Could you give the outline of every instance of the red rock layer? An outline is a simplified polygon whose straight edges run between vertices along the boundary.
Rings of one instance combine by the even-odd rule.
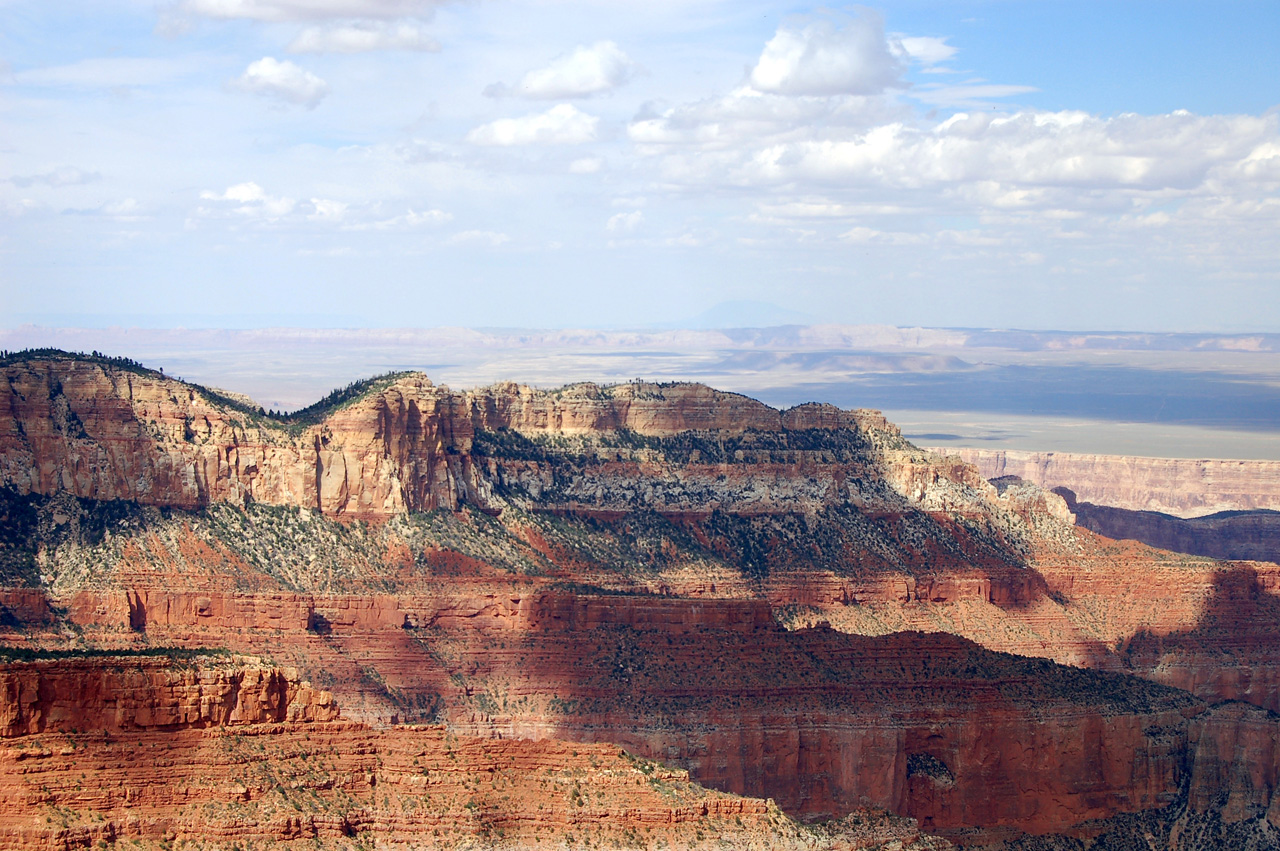
[[[84,361],[53,360],[6,365],[12,400],[0,414],[0,480],[22,492],[59,494],[38,507],[28,546],[40,581],[55,591],[54,607],[16,591],[3,598],[15,641],[65,642],[69,622],[100,647],[160,643],[270,654],[333,691],[350,719],[441,721],[466,736],[623,742],[630,750],[685,765],[695,778],[735,792],[774,797],[791,813],[843,814],[867,801],[924,819],[932,828],[981,839],[1031,832],[1089,831],[1089,821],[1162,807],[1198,787],[1197,805],[1216,811],[1215,783],[1241,789],[1228,814],[1270,812],[1275,779],[1269,750],[1252,760],[1269,729],[1260,713],[1210,713],[1201,702],[1135,681],[995,655],[947,635],[879,637],[899,629],[955,632],[991,648],[1150,677],[1212,697],[1238,697],[1280,709],[1280,621],[1272,569],[1182,558],[1072,530],[1063,500],[1028,486],[990,487],[971,466],[918,452],[878,415],[810,405],[784,412],[698,386],[575,387],[549,394],[509,385],[457,394],[413,375],[385,382],[309,427],[288,427],[220,404],[194,387]],[[197,725],[280,710],[271,685],[253,682],[245,710],[217,683],[196,683],[177,714],[112,710],[111,718]],[[73,689],[23,703],[20,683],[14,701],[17,732],[88,696]],[[209,510],[116,516],[76,502],[70,495]],[[822,628],[789,633],[772,625],[775,616],[794,627],[827,623],[853,636]],[[270,514],[255,502],[318,509]],[[405,519],[406,510],[465,509]],[[319,515],[387,523],[330,523]]]
[[[69,357],[16,362],[3,367],[10,403],[0,407],[0,484],[39,494],[63,492],[90,499],[124,499],[146,504],[192,508],[218,502],[255,502],[320,509],[325,515],[373,519],[466,504],[499,511],[494,488],[516,486],[535,497],[554,488],[564,508],[630,510],[641,504],[663,511],[709,511],[717,507],[758,512],[819,506],[844,497],[846,477],[872,475],[918,502],[932,493],[937,508],[960,503],[940,483],[987,490],[971,468],[914,452],[879,414],[810,404],[783,413],[750,399],[701,386],[630,384],[607,388],[584,384],[549,393],[507,383],[464,393],[437,387],[420,374],[380,383],[363,396],[330,412],[317,426],[294,427],[226,405],[198,388],[152,374]],[[557,482],[555,472],[532,456],[474,453],[477,433],[515,432],[526,439],[598,440],[618,433],[656,439],[692,431],[718,434],[720,440],[750,433],[775,434],[834,429],[848,430],[867,446],[863,457],[835,462],[831,451],[789,450],[784,444],[750,444],[711,464],[707,451],[693,448],[686,461],[675,465],[641,443],[622,441],[584,447],[595,467],[578,483]],[[759,465],[725,482],[725,464],[745,460]],[[895,460],[878,473],[871,461],[881,455]],[[806,479],[795,480],[797,465],[805,466]]]
[[[1159,549],[1216,558],[1280,562],[1280,512],[1270,510],[1232,511],[1186,519],[1151,511],[1134,511],[1089,503],[1076,503],[1070,504],[1080,526],[1110,538],[1120,540],[1137,540]]]
[[[128,730],[176,729],[285,721],[324,721],[339,716],[331,695],[297,681],[297,672],[227,661],[212,667],[160,656],[126,659],[66,659],[54,661],[10,662],[0,669],[0,737],[25,736],[49,731],[74,729],[116,732]]]
[[[1048,490],[1061,486],[1073,490],[1080,501],[1137,511],[1156,511],[1184,518],[1231,510],[1266,509],[1280,510],[1280,462],[1248,460],[1175,459],[1003,450],[936,448],[939,454],[956,456],[977,467],[985,479],[1014,475]]]
[[[871,849],[891,840],[918,851],[950,847],[919,833],[913,822],[863,810],[853,822],[816,833],[797,827],[770,802],[709,791],[689,782],[687,773],[628,756],[613,745],[480,739],[453,734],[438,726],[377,729],[335,721],[332,701],[280,672],[228,664],[175,670],[158,659],[108,658],[31,662],[8,671],[0,713],[11,721],[0,754],[0,848],[75,848],[125,841],[150,847],[235,842],[241,847],[338,846],[374,841],[381,847],[553,848],[589,842],[596,847]]]
[[[446,721],[451,730],[468,735],[617,742],[635,752],[685,765],[697,781],[740,794],[775,798],[787,812],[826,817],[842,815],[865,803],[921,818],[931,830],[1064,831],[1085,820],[1164,806],[1179,793],[1189,717],[1204,709],[1192,700],[1141,685],[992,654],[946,634],[865,638],[823,630],[790,633],[773,626],[765,600],[687,600],[649,596],[601,597],[553,591],[526,596],[313,599],[313,612],[324,613],[326,636],[226,621],[235,605],[211,600],[215,629],[203,632],[199,610],[183,604],[164,608],[187,618],[148,625],[152,641],[218,641],[245,648],[269,643],[275,656],[313,671],[348,675],[329,684],[341,703],[358,703],[369,671],[400,701],[401,711]],[[934,759],[944,774],[926,781],[913,771],[914,758]],[[1176,732],[1154,740],[1146,732],[1153,727]]]

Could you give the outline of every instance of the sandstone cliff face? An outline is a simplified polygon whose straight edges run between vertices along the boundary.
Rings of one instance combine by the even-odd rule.
[[[1280,710],[1280,567],[1220,564],[1105,540],[1073,527],[1066,502],[1029,484],[986,482],[975,467],[918,451],[877,414],[809,404],[784,412],[697,385],[576,386],[549,393],[507,384],[460,394],[411,375],[380,381],[312,423],[280,423],[228,405],[194,387],[89,361],[59,359],[5,364],[12,392],[0,429],[0,570],[15,585],[0,597],[0,639],[31,645],[126,648],[158,644],[270,654],[334,694],[348,721],[444,723],[448,737],[523,739],[530,753],[609,742],[676,765],[725,792],[772,797],[790,814],[836,817],[873,802],[969,843],[1015,837],[1022,831],[1090,836],[1115,819],[1176,811],[1263,831],[1275,785],[1264,715],[1223,713],[1194,698],[1238,698]],[[164,691],[163,707],[118,699],[92,723],[147,737],[159,726],[191,736],[247,718],[288,723],[289,689],[270,675],[68,670],[68,684],[9,664],[11,733],[19,739],[107,693]],[[502,816],[497,822],[468,820],[462,798],[427,817],[408,798],[377,804],[393,779],[361,769],[330,788],[371,803],[343,815],[229,810],[213,819],[190,814],[200,796],[155,791],[154,822],[111,821],[119,836],[191,836],[270,822],[262,836],[334,837],[344,830],[395,838],[450,822],[476,826],[474,836],[610,822],[608,814]],[[349,745],[388,756],[413,735],[350,733]],[[1116,673],[1104,674],[1003,656],[940,632],[957,634],[987,647]],[[117,807],[116,799],[92,798],[86,808]],[[1189,690],[1171,692],[1123,673]]]
[[[84,498],[192,508],[219,502],[253,502],[318,509],[331,516],[382,520],[402,513],[468,505],[499,512],[505,503],[497,492],[538,501],[543,509],[629,511],[641,506],[662,512],[810,512],[835,503],[887,505],[904,501],[922,509],[985,517],[995,504],[990,488],[969,466],[919,453],[879,414],[810,404],[783,413],[750,399],[698,385],[576,385],[552,393],[509,384],[456,393],[413,374],[373,384],[365,394],[331,412],[315,426],[291,426],[226,405],[195,387],[143,371],[129,371],[91,360],[58,358],[14,362],[3,367],[10,403],[0,411],[0,483],[23,493],[68,493]],[[658,445],[653,441],[679,437],[676,444]]]
[[[1159,549],[1223,559],[1280,562],[1280,511],[1262,510],[1225,512],[1187,519],[1150,511],[1134,511],[1108,506],[1075,502],[1074,494],[1065,491],[1062,496],[1070,503],[1080,526],[1110,538],[1137,540]]]
[[[172,659],[160,657],[108,658],[10,662],[0,672],[0,739],[55,731],[92,730],[111,732],[252,724],[283,721],[327,721],[339,715],[331,695],[297,681],[297,672],[228,661],[213,666],[177,663]]]
[[[944,851],[950,844],[921,834],[913,821],[859,808],[853,818],[817,831],[800,828],[771,802],[710,791],[690,782],[687,772],[626,755],[614,745],[492,740],[456,735],[439,726],[375,729],[338,721],[332,697],[296,680],[296,673],[203,655],[176,660],[153,657],[103,656],[12,663],[0,676],[0,848],[77,848],[113,842],[168,848],[172,842],[237,843],[244,847],[343,847],[364,843],[411,848],[662,847],[764,849],[870,849],[896,842],[901,849]]]
[[[1080,501],[1135,511],[1154,511],[1186,518],[1226,511],[1260,509],[1280,510],[1280,461],[1194,460],[999,450],[941,448],[932,451],[957,457],[975,466],[986,479],[1014,475],[1047,490],[1062,486],[1073,491]]]

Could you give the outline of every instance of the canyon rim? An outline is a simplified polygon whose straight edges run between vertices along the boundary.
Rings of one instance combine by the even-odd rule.
[[[918,449],[878,412],[809,404],[783,410],[694,383],[576,384],[548,392],[510,383],[458,392],[408,372],[358,382],[293,415],[273,415],[232,394],[171,379],[126,359],[33,350],[3,359],[8,398],[0,413],[4,662],[0,677],[5,795],[0,841],[9,847],[168,846],[400,847],[1269,848],[1277,845],[1280,683],[1280,567],[1268,562],[1221,561],[1110,540],[1074,524],[1068,501],[1021,478],[987,479],[963,460]]]

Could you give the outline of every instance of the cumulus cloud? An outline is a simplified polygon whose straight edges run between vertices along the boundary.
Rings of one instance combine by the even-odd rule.
[[[268,197],[262,187],[254,182],[239,183],[229,187],[221,193],[206,191],[201,193],[201,198],[208,200],[233,201],[244,203],[262,201]]]
[[[514,95],[534,99],[558,100],[588,97],[610,91],[626,83],[635,72],[636,66],[613,41],[601,41],[589,46],[578,46],[573,52],[558,57],[545,67],[527,72],[514,88],[499,84],[487,87],[484,93],[488,96]]]
[[[348,226],[348,230],[405,230],[419,227],[443,224],[451,221],[453,217],[450,213],[437,209],[432,209],[419,212],[410,209],[404,215],[367,222],[355,223]]]
[[[349,205],[344,202],[328,199],[312,198],[310,202],[314,210],[306,217],[314,221],[339,222],[346,216]]]
[[[483,230],[469,230],[455,234],[446,240],[445,244],[452,245],[461,245],[474,244],[487,245],[491,247],[497,247],[510,241],[510,237],[505,233]]]
[[[628,126],[628,135],[644,152],[653,153],[685,146],[707,150],[729,149],[742,144],[750,144],[778,134],[787,134],[819,125],[864,127],[906,116],[905,110],[880,98],[853,96],[838,98],[800,98],[762,93],[749,86],[743,86],[726,95],[679,106],[658,113],[640,116]]]
[[[884,31],[883,20],[876,14],[868,11],[842,28],[828,21],[816,22],[802,29],[781,28],[766,45],[750,76],[750,84],[759,91],[776,94],[829,96],[843,94],[872,95],[901,85],[901,76],[905,69],[903,61],[891,48]]]
[[[1280,183],[1280,140],[1265,142],[1259,145],[1243,160],[1233,168],[1237,176],[1260,185],[1264,183]]]
[[[289,61],[280,61],[268,56],[250,64],[242,75],[234,81],[234,85],[242,90],[286,102],[305,106],[309,109],[313,108],[329,93],[329,86],[324,80]]]
[[[307,27],[290,44],[287,49],[293,53],[340,53],[347,54],[385,50],[399,50],[436,52],[440,50],[440,44],[419,25],[408,22],[359,21],[337,25]]]
[[[429,16],[444,0],[183,0],[179,7],[181,11],[206,17],[226,19],[246,19],[271,22],[334,19],[388,19]]]
[[[1199,116],[1184,112],[1150,116],[1124,114],[1109,118],[1084,113],[1027,111],[1012,114],[960,113],[932,127],[901,119],[861,129],[795,125],[767,136],[737,138],[717,147],[706,146],[704,125],[676,126],[675,117],[634,123],[628,131],[643,152],[661,155],[666,179],[682,183],[769,187],[839,187],[848,192],[874,187],[892,190],[940,189],[983,208],[1070,210],[1081,204],[1123,204],[1127,193],[1187,192],[1215,180],[1244,180],[1243,174],[1268,171],[1280,116]]]
[[[228,202],[240,205],[230,209],[237,214],[249,217],[273,220],[281,218],[293,212],[298,203],[294,199],[270,196],[257,182],[246,182],[227,187],[223,192],[206,191],[201,193],[200,199],[217,202]],[[200,212],[205,214],[216,213],[217,208],[201,208]]]
[[[301,202],[289,197],[273,195],[256,182],[250,181],[232,185],[221,191],[203,191],[199,197],[206,203],[195,210],[196,217],[202,219],[249,220],[257,223],[325,226],[344,231],[366,232],[375,231],[406,231],[418,228],[442,225],[452,220],[452,214],[439,209],[415,210],[411,208],[401,215],[387,217],[381,202],[352,202],[315,196]]]
[[[1186,189],[1201,183],[1218,160],[1246,157],[1275,121],[1247,116],[1198,116],[1185,112],[1151,116],[1127,114],[1108,119],[1080,112],[1028,112],[1005,116],[961,113],[934,127],[921,129],[900,124],[883,126],[855,138],[777,146],[758,153],[754,163],[764,172],[779,168],[793,174],[860,176],[907,188],[930,183],[996,181],[1006,185],[1097,188]]]
[[[582,112],[570,104],[560,104],[543,113],[532,114],[516,118],[501,119],[475,128],[466,138],[474,144],[492,146],[509,146],[535,144],[579,144],[592,141],[596,138],[596,129],[599,119]]]
[[[857,226],[839,235],[839,239],[850,244],[865,245],[916,245],[924,243],[928,240],[924,234],[901,232],[888,232],[862,226]]]
[[[625,213],[619,213],[614,215],[607,220],[605,227],[610,232],[629,232],[634,230],[642,223],[644,218],[643,213],[640,209]]]

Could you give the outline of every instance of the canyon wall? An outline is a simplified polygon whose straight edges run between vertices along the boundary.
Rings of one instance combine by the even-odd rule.
[[[626,511],[641,506],[672,512],[808,510],[851,498],[876,498],[875,483],[937,508],[961,504],[987,484],[968,467],[918,452],[879,413],[808,404],[784,413],[742,396],[691,384],[574,385],[552,393],[506,383],[463,393],[435,386],[419,373],[373,382],[363,394],[334,407],[316,424],[284,422],[229,405],[206,390],[142,370],[124,370],[87,358],[25,359],[3,365],[9,404],[0,407],[0,483],[23,493],[68,493],[82,498],[190,508],[225,502],[241,505],[251,502],[319,509],[326,515],[379,520],[405,513],[467,505],[500,512],[504,501],[495,489],[518,490],[548,508]],[[547,462],[568,452],[592,465],[572,480]],[[848,486],[865,482],[874,487],[864,496]],[[734,466],[736,475],[726,481],[724,467]],[[673,440],[664,453],[654,441]],[[800,467],[811,473],[801,479],[792,474]]]
[[[129,843],[130,847],[167,848],[175,844],[234,844],[243,848],[347,848],[371,843],[394,848],[552,848],[583,845],[620,848],[869,849],[892,843],[913,851],[944,851],[950,844],[921,834],[913,821],[859,807],[855,817],[814,832],[792,822],[771,802],[708,790],[690,782],[687,772],[628,755],[615,745],[474,738],[433,725],[376,729],[338,720],[332,700],[282,671],[236,660],[201,656],[174,658],[107,656],[27,661],[5,672],[0,712],[9,723],[0,752],[0,849],[67,849]]]
[[[472,835],[534,845],[590,829],[623,845],[725,838],[737,847],[828,847],[789,826],[783,812],[825,819],[885,808],[917,820],[920,829],[979,846],[1032,833],[1092,835],[1125,814],[1198,812],[1255,830],[1275,811],[1279,723],[1264,711],[1237,705],[1212,708],[1185,693],[1129,678],[998,654],[948,635],[851,636],[823,628],[787,632],[761,616],[758,602],[585,596],[560,592],[509,607],[507,618],[489,615],[502,600],[438,607],[430,623],[407,627],[374,601],[326,601],[329,610],[366,613],[333,620],[324,638],[222,624],[223,642],[269,643],[281,657],[314,653],[357,659],[394,693],[433,693],[435,726],[334,724],[334,700],[289,675],[217,660],[182,664],[135,657],[36,660],[11,666],[42,703],[9,700],[3,711],[22,716],[0,757],[18,767],[0,785],[14,790],[0,810],[0,841],[64,847],[72,840],[214,838],[250,827],[249,838],[310,840],[369,834],[393,845],[439,829],[444,847]],[[31,814],[47,813],[69,833],[31,827]],[[152,640],[179,640],[183,626],[174,618]],[[680,769],[619,756],[621,749]],[[70,700],[81,714],[56,711]]]
[[[1138,540],[1155,548],[1223,559],[1280,562],[1280,512],[1264,509],[1222,512],[1193,518],[1182,518],[1151,511],[1133,511],[1110,506],[1076,502],[1073,494],[1059,488],[1080,526],[1110,538]]]
[[[180,729],[287,721],[333,720],[339,714],[330,694],[298,682],[296,671],[264,667],[258,660],[204,659],[203,664],[160,656],[136,656],[123,661],[119,658],[94,659],[72,658],[51,661],[9,662],[0,672],[0,739],[58,730],[78,729],[108,731]]]
[[[1280,510],[1280,462],[1245,460],[1195,460],[962,448],[936,448],[930,451],[957,457],[976,467],[985,479],[1014,475],[1047,490],[1059,487],[1071,489],[1080,501],[1137,511],[1154,511],[1185,518],[1225,511],[1259,509]]]
[[[987,482],[975,466],[915,449],[879,414],[810,404],[784,411],[698,385],[577,385],[547,392],[508,384],[459,393],[417,374],[381,378],[295,420],[268,417],[203,389],[93,358],[16,358],[1,364],[11,392],[0,425],[0,645],[71,655],[2,664],[0,711],[25,777],[68,756],[45,745],[51,735],[87,748],[75,707],[117,761],[116,739],[134,741],[137,754],[182,745],[167,785],[143,784],[134,765],[104,764],[93,792],[64,783],[54,795],[23,785],[12,829],[27,830],[34,812],[52,826],[19,836],[56,846],[126,837],[162,841],[260,826],[262,841],[368,836],[389,844],[443,828],[441,841],[571,845],[595,824],[617,845],[695,844],[720,829],[744,847],[837,841],[800,830],[787,816],[829,819],[883,807],[965,845],[1019,840],[1024,833],[1087,839],[1119,830],[1125,838],[1231,826],[1247,845],[1273,830],[1276,757],[1267,746],[1280,705],[1280,567],[1221,563],[1106,539],[1076,526],[1063,498],[1023,481]],[[182,649],[169,661],[97,662],[74,655],[161,647]],[[184,664],[182,654],[271,655],[271,665]],[[671,803],[679,769],[720,792],[685,786],[689,810]],[[306,736],[332,741],[318,765]],[[132,823],[119,807],[150,801]],[[449,774],[465,750],[476,762]]]

